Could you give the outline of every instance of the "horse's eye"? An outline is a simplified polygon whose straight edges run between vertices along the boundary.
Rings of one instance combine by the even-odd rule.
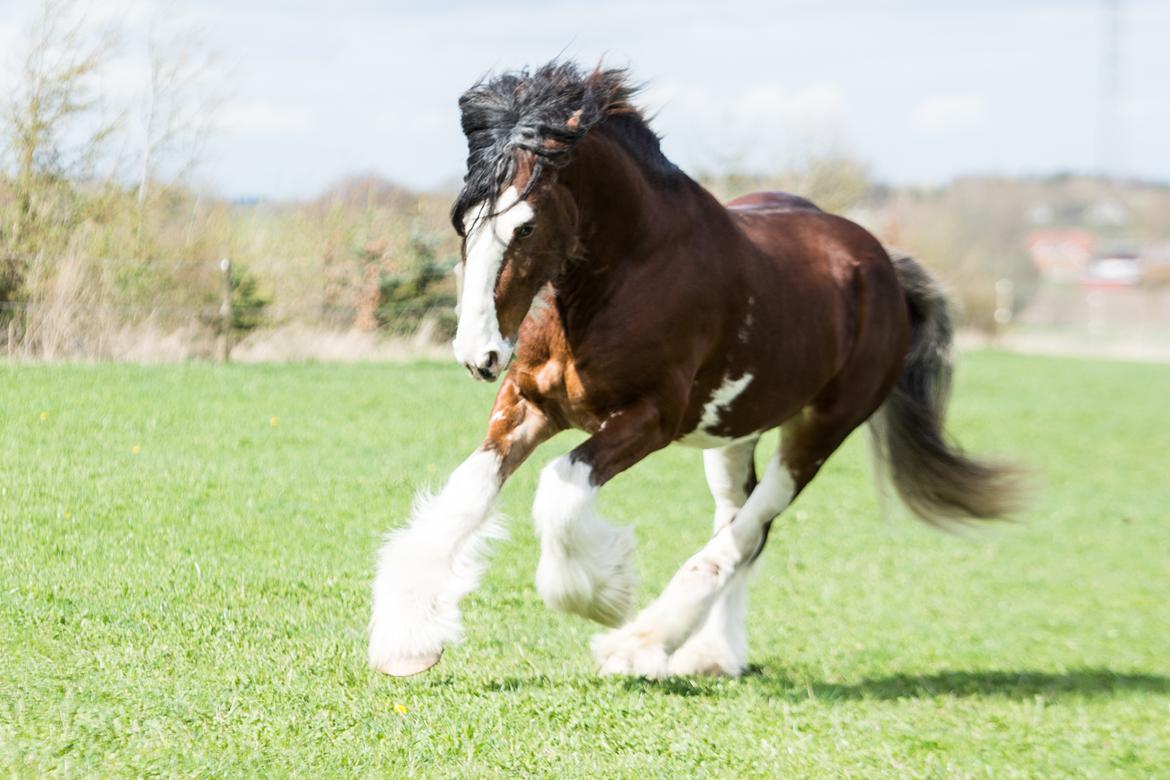
[[[514,234],[516,238],[521,239],[528,237],[534,232],[534,225],[531,223],[521,224],[516,230]]]

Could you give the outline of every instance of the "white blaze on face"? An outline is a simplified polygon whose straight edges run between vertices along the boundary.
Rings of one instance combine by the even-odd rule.
[[[530,221],[535,213],[528,203],[520,200],[519,192],[513,187],[508,187],[494,204],[487,201],[472,209],[465,221],[466,239],[466,260],[462,275],[457,332],[453,344],[456,359],[465,365],[482,366],[490,352],[497,352],[499,368],[506,365],[515,347],[500,334],[495,301],[495,286],[503,260],[516,228]]]

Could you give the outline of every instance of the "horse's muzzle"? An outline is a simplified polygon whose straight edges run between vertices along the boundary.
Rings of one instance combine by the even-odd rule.
[[[477,361],[463,363],[474,379],[485,381],[493,381],[498,377],[502,367],[498,351],[492,350],[486,353]]]

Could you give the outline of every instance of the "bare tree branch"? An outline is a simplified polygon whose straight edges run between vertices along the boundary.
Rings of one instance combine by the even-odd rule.
[[[121,120],[105,120],[102,100],[94,81],[116,51],[117,41],[113,31],[94,30],[76,0],[44,0],[39,16],[29,31],[19,84],[3,117],[3,133],[16,161],[15,191],[17,206],[12,241],[16,247],[29,247],[37,220],[38,200],[51,183],[68,176],[83,177],[90,175],[95,158]]]

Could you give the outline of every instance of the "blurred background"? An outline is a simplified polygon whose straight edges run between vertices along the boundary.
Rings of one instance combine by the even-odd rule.
[[[796,192],[864,224],[885,242],[913,252],[947,282],[962,310],[965,341],[1026,351],[1170,359],[1170,4],[1159,0],[988,0],[983,3],[740,1],[718,3],[394,2],[301,2],[0,0],[0,354],[16,359],[168,361],[194,358],[359,360],[448,353],[459,246],[446,216],[462,172],[465,150],[455,102],[461,92],[485,74],[562,58],[627,67],[645,84],[642,100],[670,158],[724,199],[760,188]]]

